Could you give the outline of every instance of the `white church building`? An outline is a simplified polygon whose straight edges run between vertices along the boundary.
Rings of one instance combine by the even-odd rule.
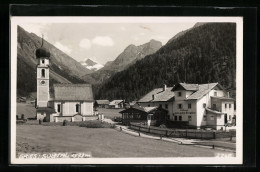
[[[50,94],[50,86],[49,79],[50,81],[49,68],[49,63],[51,54],[48,50],[43,47],[43,41],[42,46],[36,50],[36,58],[38,59],[37,70],[37,88],[36,111],[36,116],[37,120],[42,119],[47,122],[61,122],[65,120],[72,121],[84,121],[86,116],[94,116],[93,109],[93,104],[94,100],[93,96],[92,87],[90,84],[53,84],[54,92]]]

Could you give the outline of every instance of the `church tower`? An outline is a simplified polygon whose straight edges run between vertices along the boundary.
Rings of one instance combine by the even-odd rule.
[[[42,43],[41,47],[36,50],[36,57],[38,61],[37,64],[37,103],[37,107],[46,107],[48,106],[49,96],[49,66],[50,52],[45,48],[44,47],[44,40],[42,36]]]

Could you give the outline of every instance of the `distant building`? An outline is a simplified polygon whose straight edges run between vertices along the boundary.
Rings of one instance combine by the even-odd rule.
[[[49,122],[54,122],[52,121],[58,122],[66,120],[71,121],[84,121],[86,116],[93,115],[93,103],[94,101],[93,96],[92,89],[91,85],[87,84],[54,84],[54,93],[50,95],[49,86],[49,63],[50,53],[47,49],[43,48],[43,41],[41,48],[36,50],[36,58],[38,59],[37,72],[37,88],[36,111],[36,116],[37,120],[42,119]]]
[[[122,100],[114,100],[109,103],[109,108],[124,108],[124,101]]]
[[[95,103],[97,106],[97,107],[102,108],[109,108],[109,102],[110,104],[109,100],[96,100]]]
[[[136,102],[141,106],[146,107],[160,107],[168,111],[167,116],[168,114],[168,119],[173,113],[173,107],[174,97],[174,93],[175,92],[171,91],[173,87],[168,87],[164,84],[162,88],[156,88],[151,91],[144,96]]]

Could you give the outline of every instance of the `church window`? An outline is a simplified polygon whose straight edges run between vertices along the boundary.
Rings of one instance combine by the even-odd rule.
[[[76,112],[79,112],[79,104],[76,104]]]
[[[44,77],[45,77],[45,70],[43,68],[41,71],[41,76]]]
[[[61,110],[61,105],[59,103],[57,106],[57,111],[60,112]]]

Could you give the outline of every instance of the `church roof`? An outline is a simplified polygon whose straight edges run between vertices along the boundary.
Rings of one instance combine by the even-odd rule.
[[[93,97],[92,86],[89,84],[55,84],[53,85],[54,89],[54,100],[67,101],[94,101]]]

